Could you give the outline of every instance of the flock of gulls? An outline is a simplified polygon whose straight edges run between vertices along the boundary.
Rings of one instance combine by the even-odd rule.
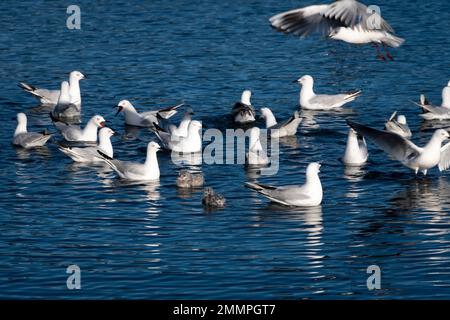
[[[95,163],[106,163],[122,179],[138,181],[158,180],[160,176],[157,152],[162,148],[179,153],[202,153],[202,122],[193,119],[193,109],[182,104],[152,111],[138,112],[129,100],[122,100],[116,105],[117,111],[116,116],[123,113],[126,125],[149,128],[160,142],[150,141],[147,146],[147,154],[144,162],[121,161],[115,158],[111,138],[115,133],[101,115],[93,115],[84,127],[80,126],[82,102],[79,81],[86,78],[80,71],[71,71],[68,81],[61,82],[60,90],[50,90],[38,88],[23,82],[18,86],[38,99],[41,105],[52,107],[50,117],[59,134],[68,142],[77,142],[77,146],[58,145],[60,151],[76,162]],[[394,60],[387,47],[399,47],[404,40],[395,35],[391,26],[376,12],[355,0],[340,0],[328,5],[314,5],[281,13],[270,18],[271,26],[280,31],[304,37],[312,33],[319,33],[330,39],[339,40],[354,44],[372,43],[377,49],[377,58]],[[372,142],[391,157],[418,174],[420,170],[425,176],[428,170],[437,166],[441,171],[450,168],[450,143],[443,144],[449,137],[449,133],[442,129],[436,130],[426,145],[420,148],[411,141],[412,134],[405,117],[394,112],[381,130],[351,121],[347,121],[349,128],[346,146],[341,161],[347,166],[360,166],[367,162],[369,156],[366,139]],[[299,103],[300,109],[293,112],[291,117],[279,122],[272,111],[266,106],[258,110],[272,139],[295,136],[302,121],[300,110],[315,110],[322,111],[341,110],[343,106],[353,101],[361,95],[361,90],[337,94],[317,94],[314,90],[314,78],[307,74],[294,81],[300,85]],[[321,204],[323,196],[322,186],[319,176],[321,164],[314,162],[306,167],[306,179],[304,185],[272,186],[248,181],[245,185],[276,203],[291,206],[316,206]],[[54,134],[45,131],[41,133],[27,132],[27,116],[23,113],[18,113],[16,130],[12,141],[14,145],[25,148],[42,147]],[[416,103],[422,110],[421,116],[426,120],[450,119],[450,80],[442,92],[442,102],[440,106],[431,104],[423,94]],[[245,163],[250,166],[267,166],[271,161],[260,142],[260,128],[253,126],[249,131],[249,142]],[[235,123],[248,126],[257,120],[256,111],[251,102],[252,91],[244,90],[239,102],[235,103],[230,112]],[[201,188],[205,182],[203,174],[180,170],[176,183],[179,188]],[[224,207],[226,202],[224,197],[210,188],[204,188],[203,204],[208,207]],[[179,123],[173,123],[170,119],[181,107],[185,114]]]

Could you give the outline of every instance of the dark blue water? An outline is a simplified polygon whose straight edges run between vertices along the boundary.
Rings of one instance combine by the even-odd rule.
[[[389,159],[371,145],[370,162],[357,172],[347,172],[337,158],[342,155],[347,133],[345,119],[353,119],[379,128],[395,109],[406,115],[418,145],[426,142],[435,127],[448,127],[449,123],[424,124],[412,102],[423,92],[439,104],[441,88],[450,80],[450,4],[446,1],[375,1],[384,16],[407,42],[394,52],[395,62],[376,61],[373,47],[360,47],[313,38],[300,39],[274,32],[267,21],[272,14],[311,3],[307,1],[276,0],[222,1],[153,0],[146,1],[77,1],[82,12],[81,30],[66,29],[66,1],[2,1],[0,5],[0,116],[2,120],[0,190],[0,298],[92,298],[163,299],[167,298],[344,299],[450,298],[450,176],[435,169],[425,178],[416,178],[408,169]],[[127,134],[121,117],[113,118],[113,107],[120,99],[130,99],[140,110],[183,102],[190,104],[205,127],[225,129],[224,119],[244,88],[252,88],[256,107],[270,106],[280,118],[289,116],[296,109],[299,87],[290,82],[307,73],[315,76],[317,92],[332,92],[360,88],[364,93],[347,112],[309,115],[296,138],[282,141],[279,174],[257,179],[262,183],[290,184],[303,183],[305,166],[312,161],[321,161],[324,198],[321,208],[291,209],[272,205],[242,185],[256,175],[240,165],[202,165],[207,184],[226,196],[229,205],[223,210],[206,213],[201,204],[202,191],[179,192],[174,185],[180,167],[173,164],[168,153],[160,153],[161,181],[156,185],[123,183],[106,167],[77,166],[56,149],[56,139],[40,150],[23,151],[9,144],[16,124],[11,119],[18,112],[27,112],[30,130],[53,128],[46,111],[34,108],[37,102],[16,87],[18,80],[55,89],[71,70],[80,70],[89,77],[81,83],[84,121],[97,112],[105,117],[120,134],[113,142],[118,159],[143,160],[146,143],[156,137],[146,129]],[[76,263],[82,271],[81,290],[66,289],[66,267]],[[381,290],[369,291],[366,286],[366,267],[377,264],[381,269]]]

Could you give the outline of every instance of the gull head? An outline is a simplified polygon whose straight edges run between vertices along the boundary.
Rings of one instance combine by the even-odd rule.
[[[437,129],[433,135],[433,138],[439,139],[440,141],[444,141],[450,137],[449,133],[446,130],[442,129]]]
[[[303,86],[308,85],[312,86],[314,81],[313,80],[312,76],[308,75],[305,75],[303,76],[297,80],[294,81],[294,83],[298,83]]]
[[[249,90],[245,90],[242,92],[241,99],[241,103],[248,105],[251,105],[250,99],[252,94],[253,93]]]
[[[161,148],[159,144],[153,141],[152,141],[148,143],[148,147],[147,147],[149,151],[153,151],[158,152]]]
[[[191,116],[194,115],[194,112],[192,108],[191,107],[187,107],[185,111],[185,115],[187,116]]]
[[[449,88],[450,86],[450,80],[447,85]]]
[[[78,80],[81,80],[86,78],[81,72],[77,71],[72,71],[70,74],[71,79],[72,77]]]
[[[113,130],[107,127],[104,127],[99,130],[99,136],[108,138],[112,137],[115,133]]]
[[[95,115],[91,120],[93,121],[96,126],[101,128],[105,127],[106,123],[106,121],[103,117],[99,115]]]
[[[311,175],[317,175],[320,171],[321,164],[317,162],[312,162],[314,163],[310,163],[307,167],[306,173],[308,176]]]
[[[133,108],[132,104],[127,100],[122,100],[113,108],[118,108],[118,109],[115,115],[116,116],[121,112],[127,109],[129,109]]]
[[[403,125],[406,125],[407,124],[406,117],[403,115],[398,115],[397,120],[397,122]]]

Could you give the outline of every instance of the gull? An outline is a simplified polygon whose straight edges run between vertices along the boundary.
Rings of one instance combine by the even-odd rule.
[[[348,134],[347,142],[345,151],[342,160],[345,165],[352,166],[359,166],[363,164],[367,161],[368,157],[368,152],[366,142],[363,136],[359,135],[354,129],[350,128]]]
[[[177,176],[176,185],[181,188],[194,188],[203,186],[204,182],[204,178],[202,173],[192,173],[186,170],[181,170],[178,177]]]
[[[255,121],[255,111],[252,105],[251,106],[250,98],[252,94],[253,93],[249,90],[244,90],[241,96],[241,98],[240,102],[235,103],[235,104],[232,110],[232,114],[235,122],[242,124],[250,123]]]
[[[18,113],[17,116],[17,127],[16,127],[12,143],[17,146],[19,146],[27,149],[30,148],[43,146],[47,141],[51,138],[52,134],[50,134],[45,131],[42,133],[27,132],[27,116],[23,113]]]
[[[298,36],[305,37],[312,33],[319,33],[330,39],[343,41],[352,44],[366,44],[371,43],[377,48],[377,57],[383,60],[387,60],[380,52],[379,46],[382,45],[387,56],[391,61],[393,58],[387,49],[387,46],[396,48],[400,46],[405,40],[394,35],[394,30],[380,15],[376,7],[368,7],[356,0],[339,0],[329,4],[317,5],[313,5],[280,13],[271,17],[269,20],[272,26],[277,30],[286,33],[291,33]]]
[[[347,103],[352,101],[356,99],[362,92],[359,90],[347,93],[331,95],[319,94],[321,95],[316,95],[313,90],[314,80],[310,75],[305,75],[297,80],[293,81],[295,83],[299,83],[302,87],[300,91],[299,99],[299,103],[301,108],[309,110],[327,110],[338,109]]]
[[[174,115],[177,111],[177,108],[181,107],[184,104],[181,104],[174,106],[158,110],[154,110],[140,113],[138,113],[133,105],[127,100],[122,100],[114,107],[118,109],[116,116],[121,112],[123,112],[125,117],[125,123],[128,125],[142,127],[152,127],[153,123],[158,123],[157,114],[161,115],[163,118],[167,119]]]
[[[385,125],[385,130],[391,132],[396,133],[405,138],[409,138],[413,135],[412,134],[407,123],[406,118],[404,115],[398,115],[397,117],[397,111],[395,111],[388,120]]]
[[[81,106],[70,102],[70,86],[67,81],[63,81],[61,84],[60,94],[56,105],[51,113],[54,118],[59,119],[64,119],[69,118],[80,117],[81,113]]]
[[[442,93],[442,102],[441,106],[435,106],[428,102],[426,98],[423,94],[420,97],[420,103],[413,102],[422,108],[424,113],[420,116],[427,120],[432,120],[436,119],[441,120],[445,120],[450,119],[450,80],[445,88],[443,88]]]
[[[100,151],[104,154],[110,158],[113,158],[113,147],[110,138],[114,135],[114,131],[110,128],[104,127],[99,130],[99,142],[97,146],[93,147],[66,147],[60,146],[58,149],[71,158],[76,162],[103,162],[103,158],[99,154],[97,151]]]
[[[438,166],[440,171],[446,170],[450,165],[450,142],[442,146],[443,141],[449,138],[449,133],[442,129],[436,130],[427,144],[423,147],[419,147],[407,139],[395,133],[377,130],[351,121],[347,121],[348,125],[362,135],[370,139],[381,149],[390,155],[393,159],[397,160],[407,167],[415,171],[416,175],[420,170],[425,176],[430,168]]]
[[[202,139],[200,133],[202,126],[201,122],[196,120],[191,120],[188,126],[188,134],[184,137],[180,137],[169,133],[165,131],[156,123],[154,123],[154,132],[161,142],[164,148],[171,150],[175,152],[186,153],[192,153],[201,152],[202,148]]]
[[[266,122],[266,128],[270,130],[270,134],[272,138],[291,136],[295,135],[300,124],[302,120],[298,111],[295,112],[293,116],[292,116],[287,120],[281,123],[277,123],[276,119],[272,112],[269,108],[264,107],[260,109],[263,118]]]
[[[165,131],[169,133],[174,136],[182,137],[186,137],[188,133],[188,128],[190,123],[192,119],[192,115],[194,115],[193,109],[189,106],[185,111],[184,115],[178,127],[170,122],[169,120],[165,119],[158,113],[157,115],[158,121],[158,125]]]
[[[52,118],[56,127],[61,133],[65,140],[70,141],[97,142],[97,129],[104,127],[106,122],[104,118],[100,115],[96,115],[91,118],[82,130],[80,126],[66,123]]]
[[[265,152],[263,149],[260,140],[260,130],[257,126],[250,129],[249,150],[246,154],[246,164],[254,166],[266,165],[270,162]]]
[[[321,164],[314,162],[307,165],[306,176],[306,182],[302,185],[293,185],[277,187],[255,183],[247,182],[246,186],[256,191],[276,203],[289,206],[311,207],[320,205],[323,197],[323,192],[321,183],[318,173],[319,175]]]
[[[226,199],[221,195],[217,193],[210,187],[209,187],[204,190],[204,195],[202,199],[202,201],[203,205],[209,208],[221,208],[225,207],[226,201]]]
[[[128,180],[140,181],[159,180],[160,172],[156,153],[160,150],[160,146],[155,142],[152,141],[148,143],[147,150],[147,154],[145,163],[139,163],[127,161],[123,161],[109,158],[108,156],[100,151],[97,152],[102,156],[104,160],[117,174],[120,178]]]
[[[58,102],[59,97],[61,92],[60,90],[49,90],[45,89],[37,88],[24,82],[20,82],[19,85],[22,89],[36,97],[40,102],[41,105],[50,106],[55,106]],[[69,75],[69,87],[70,103],[75,105],[79,107],[81,106],[81,96],[79,84],[79,81],[86,78],[81,72],[77,71],[72,71]]]

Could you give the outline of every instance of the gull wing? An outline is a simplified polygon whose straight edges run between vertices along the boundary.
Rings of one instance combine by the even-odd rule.
[[[377,130],[351,121],[347,121],[348,125],[358,132],[358,133],[374,142],[378,147],[387,153],[396,160],[403,162],[413,157],[418,156],[422,152],[422,148],[418,147],[410,141],[395,133],[384,131]]]
[[[393,33],[393,29],[378,13],[359,2],[354,0],[341,0],[333,3],[328,6],[327,9],[322,12],[322,16],[327,19],[339,21],[347,27],[353,28],[357,26],[366,31],[375,30]]]
[[[441,148],[441,154],[440,161],[438,165],[439,170],[442,171],[447,170],[450,166],[450,142],[446,144]]]
[[[291,33],[298,36],[305,37],[312,33],[319,33],[323,35],[328,35],[331,30],[340,26],[346,26],[341,21],[333,19],[329,19],[323,16],[323,13],[328,9],[329,5],[313,5],[306,7],[288,11],[272,16],[269,20],[273,28],[285,33]]]

